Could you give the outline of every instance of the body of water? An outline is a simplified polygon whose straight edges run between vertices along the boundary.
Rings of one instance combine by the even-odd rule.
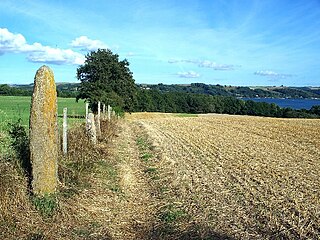
[[[250,100],[258,102],[261,102],[274,103],[279,106],[283,108],[288,107],[295,109],[307,109],[309,110],[312,106],[316,105],[320,105],[320,99],[285,99],[267,98],[242,98],[240,99],[246,100]]]

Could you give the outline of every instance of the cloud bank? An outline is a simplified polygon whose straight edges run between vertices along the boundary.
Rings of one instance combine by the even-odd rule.
[[[200,76],[200,74],[193,71],[190,71],[186,72],[178,72],[177,75],[182,78],[199,78]]]
[[[284,79],[285,78],[291,77],[294,75],[290,74],[285,74],[279,73],[269,70],[261,70],[263,71],[258,71],[254,72],[255,75],[262,76],[266,77],[279,79],[280,78]]]
[[[227,71],[234,70],[237,66],[229,64],[218,64],[218,63],[207,60],[197,60],[183,59],[181,60],[171,59],[167,62],[171,64],[180,63],[189,63],[197,65],[198,67],[205,68],[210,68],[214,70]]]
[[[109,47],[101,41],[99,40],[94,40],[90,39],[86,36],[80,36],[71,42],[71,46],[76,48],[80,48],[83,51],[95,51],[99,49],[106,49]]]
[[[72,64],[76,65],[83,64],[85,59],[84,55],[76,52],[70,49],[65,49],[55,48],[48,46],[44,46],[40,43],[28,44],[25,38],[22,34],[16,34],[11,32],[5,28],[0,28],[0,55],[7,53],[20,53],[27,54],[28,61],[38,63],[47,63],[60,65],[63,64]]]

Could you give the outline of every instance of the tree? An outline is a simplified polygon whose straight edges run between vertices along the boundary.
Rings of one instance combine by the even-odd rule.
[[[129,68],[129,62],[125,59],[119,62],[119,57],[117,54],[113,54],[111,50],[99,49],[99,50],[90,52],[86,56],[85,64],[78,67],[77,72],[77,77],[81,82],[79,90],[79,94],[77,97],[77,101],[80,99],[85,99],[89,101],[94,109],[98,101],[107,104],[120,107],[127,111],[132,111],[136,97],[136,87],[132,73]]]
[[[310,110],[311,115],[312,114],[315,114],[320,116],[320,105],[314,105],[316,106],[312,106]]]

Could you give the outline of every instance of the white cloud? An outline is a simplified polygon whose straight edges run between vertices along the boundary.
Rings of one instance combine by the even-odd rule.
[[[197,64],[201,61],[197,60],[183,59],[178,60],[176,59],[171,59],[167,61],[169,62],[167,63],[172,63],[170,64],[175,63],[181,63],[179,62],[192,63]]]
[[[31,62],[35,62],[57,64],[59,65],[64,64],[76,64],[74,65],[84,64],[85,56],[70,49],[65,49],[53,48],[49,46],[44,46],[39,43],[28,44],[24,36],[20,34],[11,33],[8,29],[4,28],[0,28],[0,54],[11,53],[23,53],[27,54],[27,59]]]
[[[126,55],[126,57],[131,57],[136,55],[136,54],[132,52],[128,52]]]
[[[201,67],[207,68],[211,68],[215,70],[234,70],[235,65],[223,64],[217,64],[217,63],[206,60],[199,62],[198,66]]]
[[[179,60],[172,59],[168,60],[168,63],[172,64],[173,63],[177,63],[182,61]]]
[[[269,70],[263,70],[261,71],[257,71],[253,73],[256,75],[263,76],[271,78],[284,78],[291,77],[294,75],[290,74],[283,74],[279,73]]]
[[[90,39],[86,36],[80,36],[71,42],[71,46],[76,48],[80,48],[83,51],[95,51],[99,49],[106,49],[109,47],[101,41],[99,40],[94,40]]]
[[[186,72],[178,72],[177,75],[182,78],[199,78],[200,76],[200,74],[193,71],[190,71]]]
[[[211,61],[205,60],[198,60],[182,59],[178,60],[174,59],[170,59],[169,61],[168,59],[168,63],[172,64],[177,63],[190,63],[195,64],[199,67],[207,68],[211,68],[215,70],[226,70],[224,71],[231,70],[235,70],[233,69],[237,66],[229,64],[219,64]]]
[[[5,54],[3,53],[10,52],[23,52],[25,48],[28,48],[28,46],[25,39],[23,35],[19,34],[14,34],[8,31],[8,29],[4,28],[0,28],[0,53]]]
[[[30,53],[27,57],[28,60],[32,62],[47,63],[55,64],[59,65],[66,64],[77,64],[79,65],[84,63],[84,56],[81,54],[73,51],[69,49],[63,50],[63,49],[47,47],[42,47],[42,51],[40,52],[36,52]]]

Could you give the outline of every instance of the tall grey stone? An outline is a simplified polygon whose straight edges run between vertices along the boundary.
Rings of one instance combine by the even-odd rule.
[[[32,186],[34,194],[39,195],[44,195],[56,192],[58,181],[58,166],[57,162],[58,156],[58,135],[57,112],[57,98],[56,87],[52,70],[46,66],[42,66],[36,73],[34,81],[34,86],[30,114],[30,155],[32,166],[32,176],[33,174]]]

